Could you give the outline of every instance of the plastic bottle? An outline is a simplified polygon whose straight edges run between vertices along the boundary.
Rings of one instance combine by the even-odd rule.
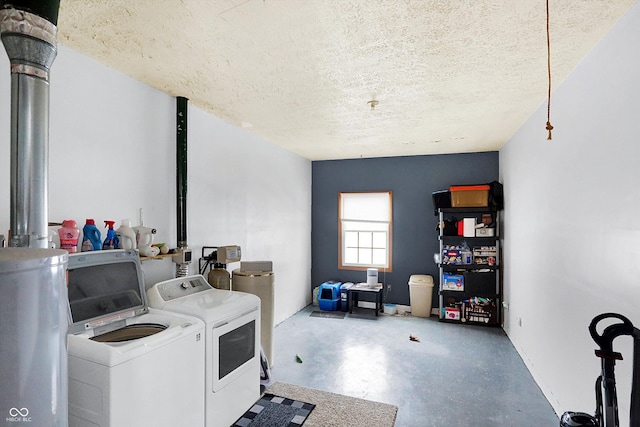
[[[119,243],[118,249],[137,249],[136,240],[136,235],[131,226],[130,219],[122,219],[120,227],[116,231],[116,236],[118,237]]]
[[[107,237],[105,239],[103,243],[102,249],[105,250],[111,249],[115,249],[119,247],[119,243],[118,238],[115,231],[113,227],[114,227],[115,221],[105,221],[105,227],[108,227],[107,233]]]
[[[134,232],[136,235],[136,241],[138,250],[140,255],[143,256],[153,257],[159,255],[160,251],[160,247],[152,246],[155,232],[156,234],[156,229],[140,225],[140,226],[133,227]]]
[[[95,225],[94,219],[86,219],[85,227],[84,225],[83,230],[83,238],[81,248],[81,252],[98,250],[102,249],[101,234],[99,230]]]
[[[60,248],[66,250],[70,253],[76,253],[77,251],[78,239],[80,230],[77,228],[75,220],[64,220],[60,229],[58,229],[58,232],[60,240]]]

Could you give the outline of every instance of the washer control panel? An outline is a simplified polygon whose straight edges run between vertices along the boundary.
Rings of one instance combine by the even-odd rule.
[[[162,305],[161,302],[168,302],[175,299],[212,289],[212,287],[201,274],[200,275],[192,276],[176,278],[172,280],[162,282],[155,285],[147,291],[150,302],[153,301],[155,306]]]

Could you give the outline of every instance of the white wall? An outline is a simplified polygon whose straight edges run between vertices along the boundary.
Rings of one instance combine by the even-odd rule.
[[[600,360],[593,355],[596,347],[587,330],[592,317],[604,312],[616,312],[626,316],[640,328],[640,185],[640,119],[640,57],[637,52],[637,42],[640,36],[640,4],[636,5],[552,94],[551,121],[555,127],[552,141],[546,141],[546,101],[500,152],[501,179],[505,189],[504,263],[505,300],[510,304],[505,313],[505,330],[556,411],[576,410],[593,413],[595,409],[594,382],[599,372]],[[631,338],[623,337],[614,342],[614,347],[626,357],[616,368],[622,425],[628,425],[632,346]]]
[[[176,246],[176,98],[149,87],[60,45],[51,73],[49,192],[49,222],[76,219],[81,229],[86,218],[94,218],[100,228],[105,220],[131,219],[133,225],[139,224],[139,209],[144,209],[144,224],[159,229],[154,241]],[[275,319],[277,324],[310,303],[311,162],[189,105],[188,116],[188,156],[187,235],[194,258],[190,273],[196,275],[202,246],[241,245],[243,260],[273,260],[276,284]],[[5,234],[9,227],[10,72],[8,59],[3,48],[0,57],[0,154],[0,224],[0,233]],[[167,259],[143,262],[147,285],[174,277],[176,264]],[[229,270],[239,268],[239,263],[228,265]]]

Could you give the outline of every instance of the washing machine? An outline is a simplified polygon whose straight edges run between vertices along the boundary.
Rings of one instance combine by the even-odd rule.
[[[204,357],[205,353],[204,322],[195,317],[148,308],[142,270],[137,250],[105,250],[70,254],[67,275],[69,306],[72,323],[68,334],[68,403],[70,427],[191,426],[204,426]]]
[[[149,288],[147,293],[150,306],[168,311],[196,316],[205,322],[205,387],[205,426],[210,427],[228,427],[244,414],[260,398],[260,300],[256,295],[240,292],[213,288],[201,274],[169,280],[158,283]]]

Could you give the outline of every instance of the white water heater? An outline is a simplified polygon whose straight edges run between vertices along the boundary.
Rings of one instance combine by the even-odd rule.
[[[66,427],[68,423],[67,407],[68,403],[67,354],[67,339],[69,314],[65,273],[68,259],[68,251],[37,248],[11,247],[0,249],[0,317],[2,324],[0,328],[0,412],[2,419],[6,419],[7,425],[22,425],[52,427]]]

